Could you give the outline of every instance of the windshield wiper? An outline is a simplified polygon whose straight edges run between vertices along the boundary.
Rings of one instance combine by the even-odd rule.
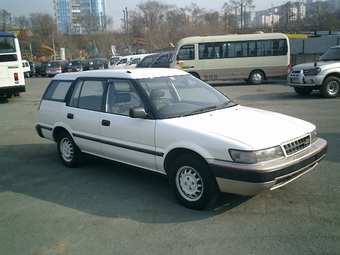
[[[225,102],[218,106],[216,109],[217,110],[224,108],[226,108],[229,104],[233,104],[228,107],[236,105],[233,101],[228,101],[226,102]]]
[[[209,111],[213,109],[216,109],[216,106],[205,106],[207,107],[203,107],[195,109],[191,111],[187,112],[180,116],[182,117],[191,115],[199,113],[201,113]]]

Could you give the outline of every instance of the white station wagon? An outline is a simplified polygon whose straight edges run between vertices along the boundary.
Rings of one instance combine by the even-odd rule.
[[[254,195],[283,186],[313,169],[326,154],[327,142],[317,136],[316,126],[305,121],[277,113],[245,107],[237,104],[209,85],[183,71],[172,69],[141,69],[104,70],[59,74],[52,79],[44,94],[38,109],[38,121],[36,129],[39,136],[57,142],[58,153],[63,164],[69,167],[76,167],[83,163],[85,154],[90,154],[167,175],[171,186],[179,202],[184,206],[195,209],[202,209],[212,204],[221,192],[245,195]]]

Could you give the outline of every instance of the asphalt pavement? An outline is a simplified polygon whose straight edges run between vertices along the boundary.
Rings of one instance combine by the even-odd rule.
[[[223,194],[214,206],[202,211],[189,210],[178,204],[165,177],[98,158],[88,157],[84,166],[74,169],[64,167],[58,158],[56,144],[41,138],[35,133],[36,115],[39,101],[51,78],[26,78],[27,91],[19,97],[0,100],[0,254],[6,255],[103,254],[177,254],[262,254],[340,254],[340,99],[323,99],[317,91],[306,97],[299,96],[282,80],[273,80],[261,85],[248,85],[242,81],[231,81],[223,83],[211,83],[214,87],[227,94],[234,102],[244,105],[283,113],[312,122],[318,127],[319,136],[328,141],[328,152],[317,168],[291,183],[277,190],[252,197]]]

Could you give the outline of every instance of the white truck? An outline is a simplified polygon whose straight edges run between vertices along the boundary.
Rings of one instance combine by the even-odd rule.
[[[333,46],[321,56],[318,61],[314,63],[310,63],[300,64],[292,67],[290,72],[287,77],[287,84],[294,88],[295,92],[300,95],[308,95],[314,90],[319,90],[322,96],[326,98],[337,98],[340,94],[340,46]]]

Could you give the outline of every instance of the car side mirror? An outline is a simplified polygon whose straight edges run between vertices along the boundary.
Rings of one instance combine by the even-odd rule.
[[[147,116],[147,114],[144,108],[145,107],[134,107],[136,108],[131,108],[129,111],[129,116],[132,118],[146,118]]]

